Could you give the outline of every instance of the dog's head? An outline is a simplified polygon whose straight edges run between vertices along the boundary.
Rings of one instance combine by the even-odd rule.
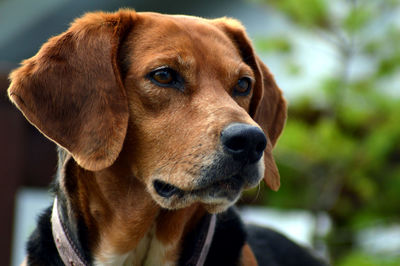
[[[30,122],[49,138],[68,151],[82,168],[92,171],[100,171],[118,162],[128,165],[132,175],[144,183],[154,200],[165,208],[173,209],[187,206],[195,202],[201,202],[212,212],[224,210],[238,198],[242,190],[255,186],[263,178],[274,191],[279,188],[279,175],[272,156],[272,150],[283,128],[286,116],[286,105],[281,93],[268,69],[256,56],[243,27],[236,20],[224,18],[212,20],[183,16],[171,16],[122,10],[116,13],[90,13],[75,21],[66,32],[49,40],[34,57],[24,61],[21,67],[12,73],[9,96]]]

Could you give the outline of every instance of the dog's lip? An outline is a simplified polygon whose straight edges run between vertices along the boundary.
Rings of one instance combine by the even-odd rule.
[[[153,182],[153,186],[155,190],[161,197],[165,198],[169,198],[174,195],[179,195],[179,196],[183,195],[184,191],[173,185],[163,181],[157,179]]]
[[[240,176],[236,175],[234,176],[202,185],[197,188],[190,190],[186,190],[179,188],[176,186],[158,179],[153,182],[153,186],[155,190],[161,197],[165,198],[169,198],[175,195],[182,198],[186,194],[201,195],[208,191],[215,190],[220,190],[236,192],[242,188],[244,184],[244,180]]]
[[[211,189],[216,189],[228,191],[236,191],[240,190],[243,186],[244,184],[244,180],[241,176],[237,175],[234,175],[234,176],[217,181],[216,181],[203,185],[196,189],[191,191],[193,193],[200,193],[204,191],[207,191]]]

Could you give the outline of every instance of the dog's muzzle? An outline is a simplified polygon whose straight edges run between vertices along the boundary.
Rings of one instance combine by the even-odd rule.
[[[175,196],[182,197],[187,194],[198,195],[211,195],[218,198],[221,197],[231,200],[237,197],[242,189],[251,187],[258,183],[261,178],[258,163],[262,157],[267,144],[267,140],[265,135],[259,127],[241,123],[231,123],[221,131],[220,138],[221,147],[222,152],[219,152],[217,158],[213,164],[205,167],[202,171],[194,190],[186,191],[171,184],[157,179],[153,183],[154,188],[158,195],[166,199]]]

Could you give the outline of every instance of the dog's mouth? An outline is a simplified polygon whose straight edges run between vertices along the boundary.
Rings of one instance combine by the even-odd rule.
[[[160,180],[155,180],[153,184],[155,190],[161,197],[165,198],[169,198],[174,195],[182,196],[184,193],[184,191],[173,185],[167,183]]]
[[[154,188],[158,195],[162,197],[167,199],[173,196],[176,196],[180,198],[186,195],[202,196],[221,197],[229,197],[229,195],[237,195],[242,189],[245,183],[243,178],[237,175],[232,177],[207,184],[199,186],[198,188],[191,190],[184,190],[173,185],[157,179],[153,183]]]

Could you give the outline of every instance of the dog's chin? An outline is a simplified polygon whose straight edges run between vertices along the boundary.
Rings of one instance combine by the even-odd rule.
[[[188,207],[196,203],[200,203],[208,213],[218,213],[222,212],[226,210],[236,202],[240,195],[238,195],[236,199],[232,201],[225,199],[215,199],[217,198],[209,199],[203,199],[195,197],[189,195],[183,197],[179,199],[172,197],[170,199],[166,199],[158,196],[153,197],[158,204],[159,204],[161,208],[172,210],[176,210]]]
[[[192,204],[199,203],[203,206],[206,211],[210,213],[219,213],[224,211],[234,204],[240,197],[241,193],[240,191],[234,195],[232,193],[229,197],[203,196],[187,193],[181,196],[174,195],[168,198],[162,197],[156,193],[152,193],[153,199],[163,208],[171,210],[175,210],[180,209],[191,206]]]
[[[152,182],[151,186],[149,186],[150,193],[155,201],[163,208],[170,209],[172,210],[187,207],[195,203],[201,203],[208,212],[215,213],[223,212],[238,200],[243,190],[253,187],[258,184],[258,182],[248,183],[238,176],[235,176],[228,179],[215,182],[211,184],[197,187],[190,189],[182,189],[176,186],[157,179]],[[261,177],[256,181],[260,181]]]

